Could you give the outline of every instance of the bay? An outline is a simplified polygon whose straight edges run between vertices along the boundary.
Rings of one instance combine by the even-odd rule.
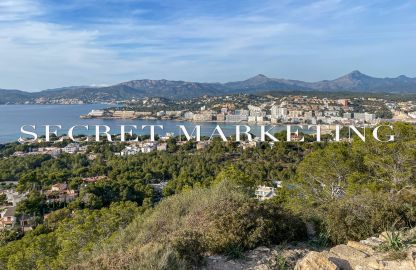
[[[120,133],[120,125],[137,125],[138,129],[133,132],[137,134],[149,134],[149,128],[142,130],[140,129],[142,125],[163,125],[163,132],[156,129],[156,133],[160,135],[164,135],[169,132],[179,136],[179,130],[178,125],[184,125],[190,133],[196,125],[201,125],[201,134],[204,136],[210,136],[217,124],[212,122],[196,123],[185,121],[163,120],[100,119],[81,119],[79,115],[86,114],[94,109],[102,109],[110,106],[106,104],[85,104],[81,105],[0,105],[0,143],[15,142],[22,135],[20,131],[21,126],[26,125],[35,125],[37,129],[36,133],[40,135],[44,135],[44,129],[41,125],[62,125],[62,130],[58,135],[66,134],[71,126],[80,125],[107,125],[111,127],[112,134],[116,134]],[[219,123],[226,136],[235,135],[235,123]],[[254,134],[259,134],[260,126],[250,125]],[[89,132],[80,129],[79,133],[91,135],[94,131],[93,127]],[[283,125],[282,127],[277,127],[272,131],[275,132],[284,129]]]

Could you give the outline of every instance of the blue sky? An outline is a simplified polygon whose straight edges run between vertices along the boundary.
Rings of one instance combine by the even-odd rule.
[[[416,78],[416,0],[383,1],[329,0],[308,1],[248,0],[174,0],[0,0],[0,88],[29,90],[29,91],[73,85],[107,85],[134,79],[169,79],[208,82],[242,80],[260,73],[273,77],[315,81],[335,78],[356,69],[373,76],[382,77],[395,77],[402,74]]]

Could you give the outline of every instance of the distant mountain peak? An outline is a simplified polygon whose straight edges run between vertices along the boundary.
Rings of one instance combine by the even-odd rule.
[[[262,74],[259,74],[246,80],[247,81],[260,82],[264,82],[269,80],[271,79],[266,76]]]
[[[129,100],[140,97],[162,97],[176,99],[195,97],[206,95],[216,96],[223,95],[245,93],[251,94],[260,93],[267,91],[326,91],[330,92],[335,91],[374,92],[416,93],[416,78],[412,78],[402,75],[395,78],[382,78],[372,77],[362,73],[358,70],[356,70],[333,80],[327,80],[315,82],[307,82],[296,80],[289,80],[277,78],[270,78],[262,74],[259,74],[251,78],[241,81],[222,83],[203,83],[182,81],[164,80],[152,80],[146,79],[130,81],[108,86],[101,85],[93,86],[84,86],[66,87],[33,93],[23,92],[22,91],[0,90],[0,104],[12,104],[29,102],[34,102],[40,98],[51,101],[62,99],[78,99],[84,102],[105,102],[112,101]]]
[[[358,70],[354,70],[348,74],[355,75],[365,75],[363,73]]]
[[[339,78],[345,80],[345,79],[350,80],[356,81],[364,79],[368,79],[373,78],[369,76],[365,74],[364,74],[358,70],[355,70]]]
[[[358,70],[356,70],[352,71],[352,72],[347,75],[349,75],[353,77],[369,77],[369,76],[363,73]]]

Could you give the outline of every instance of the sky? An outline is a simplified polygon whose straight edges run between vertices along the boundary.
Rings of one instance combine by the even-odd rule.
[[[401,74],[416,78],[416,0],[385,1],[381,0],[307,0],[303,1],[277,0],[61,0],[0,0],[0,88],[31,91],[75,85],[109,85],[136,79],[162,79],[207,82],[221,82],[243,80],[258,74],[264,74],[270,77],[315,81],[337,78],[355,69],[374,77],[395,77]]]

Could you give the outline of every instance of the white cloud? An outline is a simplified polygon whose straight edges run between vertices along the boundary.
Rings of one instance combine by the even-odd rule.
[[[0,3],[0,21],[10,21],[23,20],[35,16],[40,15],[42,12],[38,2],[31,0],[2,0]]]
[[[339,0],[319,0],[306,5],[293,5],[292,1],[265,1],[264,5],[256,4],[232,15],[193,14],[181,16],[174,12],[163,20],[147,20],[143,18],[141,10],[133,12],[135,16],[118,18],[96,18],[87,24],[78,24],[72,25],[48,22],[42,15],[57,10],[48,6],[43,6],[34,0],[0,0],[0,88],[15,88],[29,90],[74,85],[109,84],[131,79],[150,78],[180,79],[206,81],[219,80],[223,81],[239,79],[259,73],[304,79],[322,76],[322,72],[312,65],[327,65],[325,79],[332,72],[339,75],[340,71],[350,67],[333,64],[338,59],[361,59],[363,54],[363,49],[368,50],[378,42],[368,39],[378,34],[382,38],[390,29],[374,29],[372,33],[356,30],[355,17],[366,11],[368,7]],[[63,6],[62,9],[70,9],[86,1],[77,0],[69,6]],[[394,52],[394,47],[385,46],[384,55],[390,50]],[[364,45],[360,44],[359,40],[365,41]],[[356,64],[348,63],[357,68]]]
[[[0,58],[4,65],[0,66],[0,73],[4,75],[0,87],[31,89],[48,88],[75,84],[114,83],[124,80],[148,77],[179,79],[208,79],[207,72],[223,72],[224,68],[229,69],[233,61],[230,57],[226,68],[217,65],[228,57],[237,55],[242,56],[277,37],[286,33],[299,31],[295,25],[273,21],[263,17],[249,17],[241,16],[220,20],[214,17],[186,18],[172,20],[170,24],[153,23],[145,21],[132,21],[127,18],[108,22],[101,22],[89,25],[87,29],[77,29],[58,24],[44,22],[34,19],[15,22],[5,22],[1,23],[0,42]],[[195,70],[200,74],[195,76]]]

